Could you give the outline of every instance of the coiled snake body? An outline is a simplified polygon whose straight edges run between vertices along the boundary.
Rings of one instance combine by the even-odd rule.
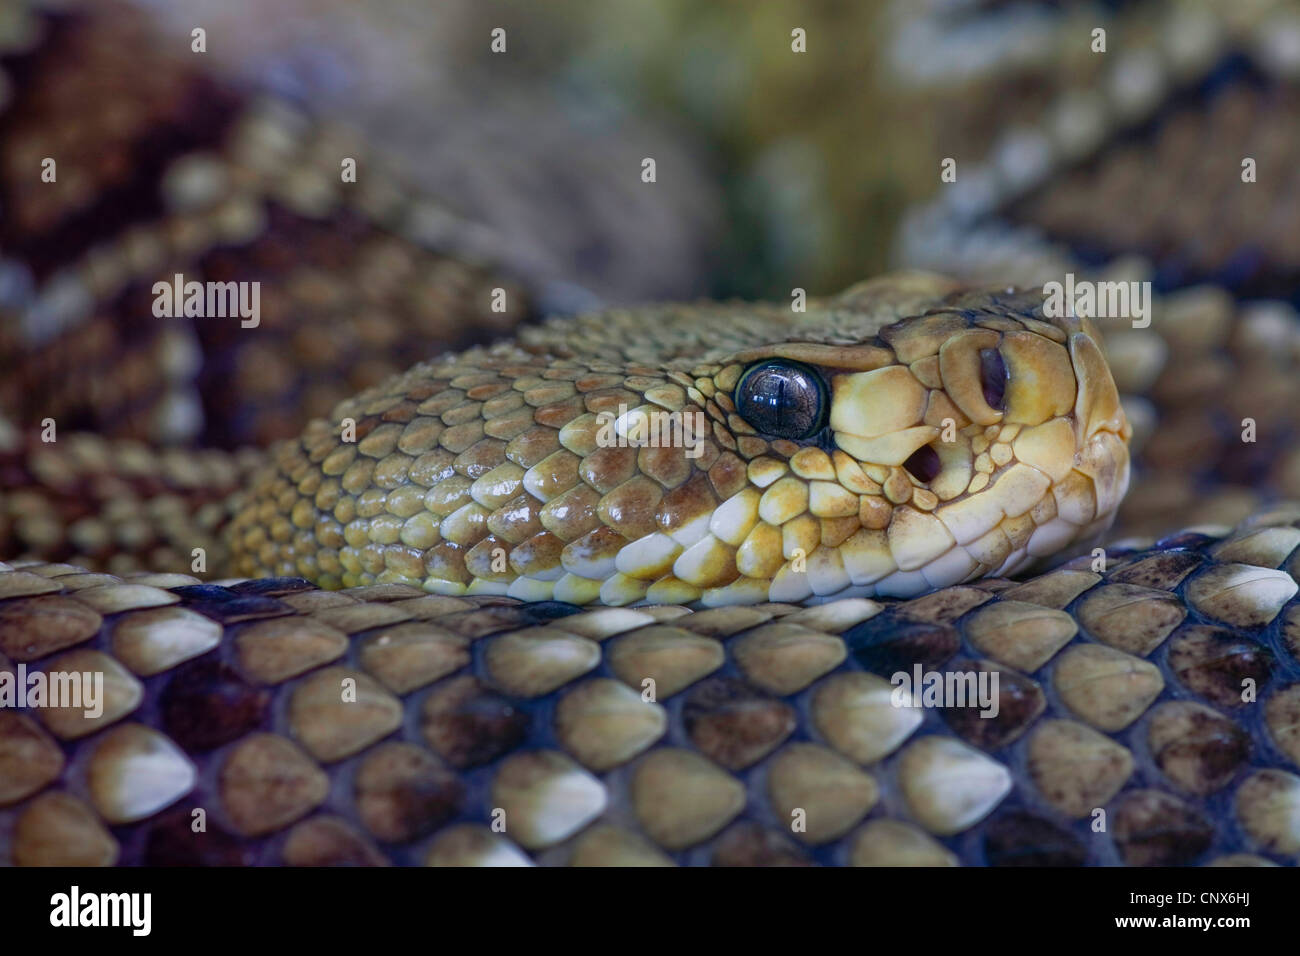
[[[553,322],[510,343],[424,364],[349,401],[280,449],[235,505],[228,529],[236,578],[218,584],[180,575],[104,576],[63,564],[13,564],[0,578],[0,649],[15,663],[106,674],[104,714],[92,719],[73,709],[3,714],[6,847],[14,862],[558,862],[1151,863],[1285,859],[1295,852],[1297,686],[1284,680],[1295,651],[1289,609],[1297,585],[1283,568],[1296,539],[1293,509],[1262,513],[1233,535],[1213,529],[1074,562],[1019,584],[997,576],[1105,526],[1127,482],[1127,426],[1108,370],[1084,322],[1036,318],[1026,297],[952,291],[946,280],[915,276],[869,282],[799,317],[771,307],[695,307]],[[770,439],[745,424],[732,399],[744,368],[784,366],[826,376],[830,439]],[[600,412],[646,405],[705,414],[704,450],[600,445]],[[969,706],[899,707],[889,678],[914,670],[999,676],[995,716]],[[1005,392],[985,388],[989,366],[1005,366]],[[207,811],[207,832],[191,833],[193,809]],[[939,440],[945,417],[958,424],[954,442]],[[915,450],[934,447],[929,471]]]
[[[1040,294],[962,287],[934,275],[906,274],[869,281],[797,313],[784,306],[729,304],[619,310],[526,328],[512,341],[426,361],[347,400],[262,458],[216,459],[207,471],[82,436],[47,449],[25,438],[5,451],[5,495],[43,519],[5,530],[18,559],[0,566],[0,671],[103,674],[102,714],[75,707],[0,708],[0,860],[16,864],[856,864],[1282,864],[1300,857],[1300,632],[1294,567],[1300,508],[1261,507],[1236,527],[1206,523],[1169,537],[1097,544],[1128,488],[1131,427],[1115,384],[1142,379],[1120,348],[1113,376],[1091,320],[1045,318]],[[171,503],[148,516],[177,555],[201,554],[203,571],[139,570],[125,558],[104,574],[62,559],[149,551],[132,530],[141,514],[86,513],[87,488],[101,483]],[[994,700],[914,706],[894,692],[898,674],[994,690]],[[1159,381],[1146,374],[1146,435],[1163,410]],[[1197,352],[1230,362],[1241,342],[1208,337]],[[673,441],[646,443],[643,423],[671,421]],[[1166,318],[1218,305],[1195,298],[1168,305]]]

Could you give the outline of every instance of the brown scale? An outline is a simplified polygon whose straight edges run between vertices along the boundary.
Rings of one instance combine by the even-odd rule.
[[[1099,259],[1137,253],[1151,259],[1170,281],[1181,287],[1200,281],[1218,281],[1246,296],[1291,298],[1300,284],[1300,240],[1294,227],[1300,208],[1300,150],[1293,131],[1300,120],[1300,90],[1295,85],[1244,76],[1206,96],[1186,96],[1139,133],[1114,142],[1088,161],[1051,176],[1049,184],[1004,210],[1012,221],[1041,228],[1052,240],[1060,240]],[[1256,183],[1242,183],[1244,157],[1257,161]]]
[[[156,43],[140,15],[126,6],[109,5],[101,13],[20,11],[37,42],[0,58],[0,65],[15,93],[0,114],[0,247],[30,270],[30,278],[41,283],[94,247],[120,241],[124,232],[163,213],[161,178],[165,167],[183,152],[211,147],[225,133],[238,100]],[[0,409],[26,425],[52,414],[68,428],[99,422],[77,419],[87,407],[96,409],[123,434],[153,435],[153,422],[139,410],[156,400],[161,326],[116,322],[95,309],[82,325],[44,346],[33,345],[20,329],[17,316],[0,309]],[[57,160],[57,182],[41,183],[41,162],[47,157]],[[110,103],[108,109],[87,108],[91,103]]]
[[[170,161],[185,152],[210,147],[220,140],[235,112],[238,98],[193,67],[188,50],[169,50],[155,37],[141,13],[124,4],[110,3],[95,11],[30,13],[41,41],[33,49],[16,51],[0,59],[14,94],[0,114],[0,247],[29,266],[39,280],[99,242],[162,211],[161,176]],[[57,160],[57,184],[41,183],[41,161],[48,156]]]
[[[902,602],[850,599],[808,608],[774,604],[690,612],[686,607],[598,608],[434,596],[398,583],[325,592],[291,577],[212,586],[183,575],[91,575],[69,565],[33,564],[0,567],[0,668],[93,669],[106,674],[103,715],[90,719],[77,709],[5,708],[0,720],[0,862],[23,864],[555,864],[876,865],[1285,864],[1300,861],[1300,760],[1294,550],[1300,540],[1300,510],[1263,511],[1227,537],[1185,533],[1171,550],[1117,552],[1100,575],[1083,559],[1023,584],[991,579]],[[890,673],[929,647],[928,667],[1000,673],[1000,713],[990,720],[893,706]],[[187,824],[197,807],[207,811],[208,832],[195,834]],[[505,811],[504,833],[488,826],[495,809]]]
[[[260,281],[262,312],[257,329],[243,329],[238,319],[196,319],[192,325],[205,360],[195,382],[206,419],[203,442],[221,447],[260,445],[297,434],[306,420],[328,413],[340,400],[399,372],[415,357],[429,357],[448,347],[461,347],[505,333],[530,313],[527,295],[516,283],[493,275],[489,270],[431,252],[377,228],[349,209],[318,222],[278,206],[269,207],[264,231],[248,245],[219,248],[180,268],[188,281]],[[115,311],[120,317],[147,313],[153,293],[140,287],[124,297]],[[505,289],[505,312],[493,312],[489,300],[495,287]]]
[[[187,572],[196,567],[194,549],[203,549],[201,568],[217,568],[226,562],[227,549],[220,532],[229,518],[231,496],[250,481],[263,459],[252,452],[234,454],[212,449],[199,451],[159,450],[138,443],[105,441],[97,435],[72,433],[46,444],[34,435],[20,437],[14,446],[0,452],[0,546],[8,555],[41,555],[51,560],[73,560],[96,569],[178,571]]]
[[[1200,286],[1156,300],[1149,329],[1133,329],[1126,322],[1102,321],[1109,361],[1128,409],[1133,395],[1153,403],[1157,418],[1144,428],[1135,417],[1134,479],[1110,537],[1159,535],[1180,524],[1235,524],[1271,497],[1300,495],[1300,461],[1294,410],[1300,402],[1300,383],[1293,371],[1300,348],[1300,322],[1289,305],[1235,304],[1221,288]],[[1253,424],[1253,441],[1245,441],[1246,420]]]
[[[1072,90],[1094,88],[1105,82],[1106,57],[1093,54],[1087,42],[1090,28],[1105,26],[1114,50],[1152,47],[1152,33],[1164,24],[1152,24],[1150,5],[1130,4],[1121,12],[1089,8],[1087,4],[1053,3],[1036,12],[1039,16],[1025,16],[1025,7],[999,0],[954,4],[918,0],[892,10],[896,22],[927,21],[926,28],[944,38],[945,46],[926,55],[937,63],[918,76],[904,74],[902,95],[911,107],[910,120],[924,125],[932,145],[926,156],[987,155],[1003,131],[1038,124],[1053,103]],[[948,47],[984,47],[984,55],[964,61],[949,73],[941,65]],[[990,37],[1019,38],[1017,55],[989,57]]]
[[[86,297],[88,311],[47,340],[32,341],[18,313],[0,312],[0,410],[25,429],[51,416],[65,429],[86,428],[103,435],[231,448],[288,437],[346,397],[399,371],[416,358],[501,335],[534,313],[529,294],[500,264],[460,255],[457,235],[479,233],[393,184],[394,177],[351,136],[204,77],[154,33],[137,11],[112,7],[35,17],[41,41],[30,51],[0,61],[21,94],[0,113],[0,206],[9,210],[0,244],[29,270],[46,298]],[[245,329],[239,317],[159,318],[154,316],[154,283],[181,273],[187,282],[261,282],[261,323]],[[432,211],[440,216],[438,247],[412,238],[411,216]],[[33,188],[44,155],[58,158],[59,181]],[[363,172],[355,185],[338,182],[340,156],[354,156]],[[504,311],[494,310],[491,298],[495,289],[504,291]]]

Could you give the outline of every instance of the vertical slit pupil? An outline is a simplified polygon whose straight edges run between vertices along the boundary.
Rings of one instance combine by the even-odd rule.
[[[981,349],[979,353],[981,384],[985,401],[992,409],[1000,411],[1005,409],[1005,401],[1006,385],[1009,377],[1005,362],[999,350],[995,349]]]

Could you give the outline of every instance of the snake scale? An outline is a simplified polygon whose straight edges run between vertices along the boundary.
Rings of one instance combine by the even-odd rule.
[[[1266,865],[1300,858],[1300,507],[1283,501],[1300,477],[1291,455],[1300,323],[1286,306],[1242,307],[1212,287],[1165,297],[1149,330],[1044,315],[1043,295],[913,273],[876,278],[807,305],[705,304],[618,309],[521,327],[513,339],[432,357],[390,377],[391,323],[429,317],[427,352],[502,280],[490,264],[401,235],[401,226],[271,175],[239,150],[242,106],[230,101],[222,128],[149,138],[150,175],[179,188],[175,205],[142,201],[156,187],[109,163],[103,175],[143,210],[131,225],[77,216],[89,192],[45,196],[6,226],[4,252],[46,283],[76,222],[102,231],[81,272],[96,305],[54,343],[112,365],[147,341],[161,358],[185,350],[151,326],[132,330],[142,276],[181,260],[196,272],[246,267],[310,310],[287,310],[267,328],[287,341],[321,315],[372,314],[355,347],[379,366],[350,398],[325,376],[336,355],[293,380],[292,397],[333,406],[267,452],[167,451],[112,434],[133,412],[142,431],[194,428],[152,413],[193,392],[211,444],[278,437],[286,422],[240,394],[225,407],[182,361],[153,363],[107,393],[72,379],[53,391],[31,372],[4,409],[14,420],[0,462],[0,672],[103,673],[103,713],[72,707],[0,708],[0,861],[11,864],[851,865]],[[898,705],[891,677],[915,672],[996,680],[996,707]],[[387,290],[435,273],[442,300],[343,300],[324,274],[362,269]],[[52,407],[96,429],[43,443],[29,410]],[[23,88],[15,85],[1,140],[22,145]],[[6,64],[19,77],[43,68],[39,42]],[[637,430],[652,420],[672,423],[674,442],[645,444]],[[322,268],[304,277],[275,246],[289,245]],[[168,93],[226,102],[179,75]],[[44,43],[77,43],[77,20],[52,30]],[[1243,446],[1236,421],[1257,417],[1259,440]],[[200,345],[250,361],[239,339]],[[136,230],[115,260],[108,231]],[[284,130],[262,127],[254,140],[276,146]],[[211,186],[218,167],[237,185],[226,193]]]

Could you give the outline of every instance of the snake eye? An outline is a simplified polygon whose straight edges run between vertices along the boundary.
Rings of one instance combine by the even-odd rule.
[[[1005,399],[1006,387],[1009,376],[1005,361],[998,349],[983,349],[979,350],[981,384],[985,401],[994,411],[1005,411]]]
[[[750,425],[763,434],[788,439],[803,439],[811,436],[823,426],[826,413],[826,388],[820,375],[811,368],[795,362],[775,360],[755,365],[745,372],[737,384],[734,395],[737,411]]]

